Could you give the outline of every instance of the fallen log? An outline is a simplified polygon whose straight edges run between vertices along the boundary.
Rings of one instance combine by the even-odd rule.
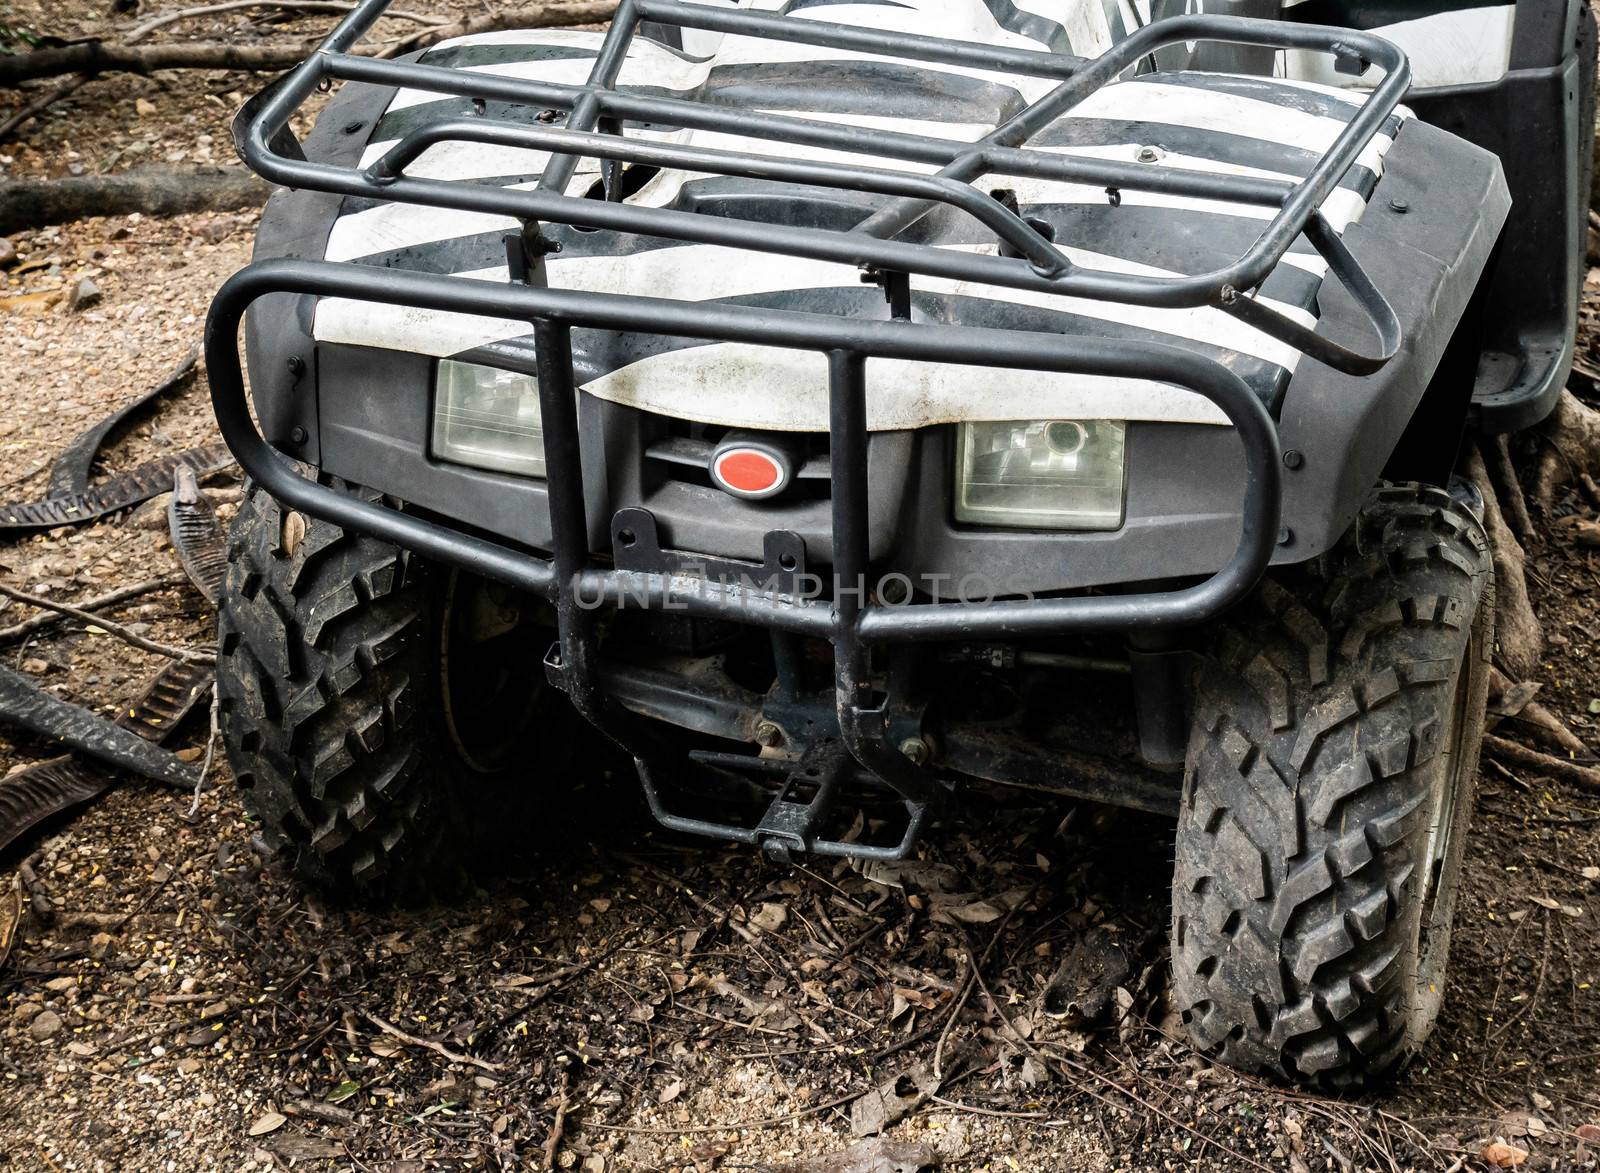
[[[14,87],[25,81],[71,73],[94,75],[111,72],[149,73],[176,68],[253,72],[287,70],[301,62],[321,40],[244,45],[225,42],[175,42],[144,45],[98,40],[84,40],[10,55],[0,54],[0,86]],[[419,33],[383,47],[377,55],[394,56],[424,48],[454,36],[518,28],[539,28],[600,23],[609,20],[617,8],[613,0],[571,0],[470,18],[426,28]]]
[[[0,235],[95,216],[123,215],[136,212],[159,217],[204,211],[229,211],[262,206],[273,189],[264,181],[243,169],[143,167],[112,175],[73,177],[44,181],[0,182]]]
[[[162,70],[186,68],[253,72],[285,70],[299,63],[315,45],[307,41],[260,45],[243,45],[224,42],[182,42],[135,45],[97,40],[87,40],[15,54],[0,55],[0,86],[13,87],[30,80],[70,73],[94,75],[110,72],[149,73]]]

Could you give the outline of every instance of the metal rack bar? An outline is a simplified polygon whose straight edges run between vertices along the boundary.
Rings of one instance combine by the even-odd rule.
[[[376,61],[348,53],[390,0],[364,0],[319,50],[251,111],[235,134],[247,163],[271,180],[290,186],[634,233],[1077,297],[1164,307],[1223,306],[1263,282],[1394,111],[1410,81],[1405,55],[1381,39],[1349,30],[1216,16],[1177,17],[1148,25],[1093,62],[1039,51],[1010,49],[710,7],[677,0],[624,0],[584,86],[512,79],[418,64]],[[1288,184],[1040,152],[1020,144],[1164,44],[1188,40],[1214,40],[1321,51],[1378,63],[1386,78],[1303,181]],[[613,88],[641,18],[667,24],[1058,79],[1062,83],[975,144],[754,112],[703,103],[627,94]],[[911,184],[902,170],[855,164],[793,165],[797,183],[900,195],[849,233],[764,224],[564,195],[578,158],[587,153],[620,163],[675,158],[726,174],[751,174],[775,162],[758,154],[667,148],[631,137],[592,134],[604,119],[643,121],[821,146],[870,156],[937,164],[942,172]],[[1161,277],[1066,265],[1061,250],[1003,217],[977,212],[978,203],[955,190],[986,174],[1039,176],[1129,190],[1163,191],[1279,207],[1249,251],[1230,265],[1202,275]],[[455,120],[438,130],[417,132],[383,168],[366,173],[285,156],[270,146],[314,87],[329,79],[357,80],[566,109],[567,127],[534,133],[519,124],[487,119]],[[427,146],[452,139],[546,145],[554,153],[535,191],[411,178],[402,168]],[[955,204],[995,229],[1022,257],[985,256],[890,239],[940,203]],[[1375,319],[1389,308],[1367,282],[1357,293]],[[1261,328],[1293,343],[1302,340],[1280,320],[1262,315]],[[1370,369],[1373,361],[1357,355],[1349,369]],[[1336,350],[1323,361],[1344,361]]]

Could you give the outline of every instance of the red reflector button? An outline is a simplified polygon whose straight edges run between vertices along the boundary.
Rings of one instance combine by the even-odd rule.
[[[711,469],[712,477],[721,488],[734,495],[755,498],[771,496],[783,488],[788,478],[788,471],[784,463],[768,452],[749,447],[735,447],[719,451],[713,458]]]

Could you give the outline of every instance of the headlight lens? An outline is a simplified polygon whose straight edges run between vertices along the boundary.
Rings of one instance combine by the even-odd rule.
[[[960,522],[1003,527],[1090,531],[1118,530],[1124,515],[1125,425],[1122,421],[1055,421],[972,422],[960,425],[958,439],[959,470],[955,491],[955,518]]]
[[[537,378],[531,375],[445,359],[438,364],[432,439],[433,455],[439,459],[479,468],[544,478],[546,471]]]

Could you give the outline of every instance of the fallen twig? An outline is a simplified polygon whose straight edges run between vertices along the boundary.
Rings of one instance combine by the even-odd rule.
[[[474,1066],[486,1071],[498,1073],[505,1069],[500,1065],[455,1051],[434,1040],[430,1040],[411,1034],[388,1022],[370,1011],[362,1010],[363,1016],[382,1031],[402,1042],[432,1051],[451,1062]]]
[[[289,14],[345,14],[357,7],[353,0],[227,0],[227,2],[204,5],[161,14],[131,29],[124,38],[126,43],[136,42],[161,29],[174,24],[239,10],[267,9]],[[444,18],[398,10],[386,10],[382,17],[431,26],[447,23]]]
[[[1524,491],[1510,454],[1508,436],[1501,434],[1494,437],[1484,455],[1492,478],[1500,492],[1503,515],[1510,528],[1520,542],[1527,543],[1535,534]]]
[[[156,591],[180,585],[185,579],[180,573],[147,580],[111,591],[79,603],[79,609],[85,612],[93,612],[120,604]],[[0,643],[9,643],[29,636],[45,628],[61,622],[70,616],[60,611],[49,610],[44,613],[0,629]],[[103,626],[104,621],[96,616],[90,621]],[[34,602],[33,596],[26,596],[25,601]]]
[[[556,1111],[550,1131],[542,1147],[543,1168],[548,1171],[556,1169],[557,1150],[563,1137],[569,1105],[568,1094],[570,1079],[568,1072],[564,1068],[560,1075]]]
[[[4,141],[22,127],[54,104],[67,98],[90,80],[90,75],[80,74],[51,89],[42,92],[19,108],[0,125],[0,141]]]
[[[630,1134],[671,1136],[723,1132],[734,1132],[766,1129],[813,1116],[846,1105],[866,1094],[871,1088],[840,1096],[802,1110],[777,1116],[762,1118],[749,1122],[677,1127],[649,1127],[614,1124],[584,1119],[582,1127]]]
[[[188,817],[193,818],[199,809],[205,781],[213,763],[215,750],[219,737],[219,696],[216,684],[213,680],[209,710],[209,730],[204,757],[196,781]]]
[[[1512,678],[1527,679],[1536,672],[1542,656],[1544,631],[1534,611],[1528,589],[1526,557],[1522,548],[1501,510],[1493,481],[1477,448],[1470,445],[1466,472],[1477,487],[1484,500],[1484,527],[1491,546],[1496,582],[1495,603],[1496,661],[1503,665]]]
[[[80,620],[137,648],[187,663],[202,664],[215,664],[215,653],[202,652],[150,640],[122,625],[79,607],[42,598],[0,583],[0,594],[24,603]]]
[[[1266,1173],[1271,1173],[1268,1167],[1208,1135],[1125,1087],[1111,1078],[1064,1054],[1060,1054],[1055,1057],[1058,1063],[1099,1081],[1146,1110],[1188,1133],[1205,1145],[1211,1146],[1228,1157]],[[1110,1101],[1103,1095],[1079,1084],[1079,1090],[1112,1108],[1123,1107]],[[1059,1044],[1054,1044],[1052,1050],[1062,1050]]]

